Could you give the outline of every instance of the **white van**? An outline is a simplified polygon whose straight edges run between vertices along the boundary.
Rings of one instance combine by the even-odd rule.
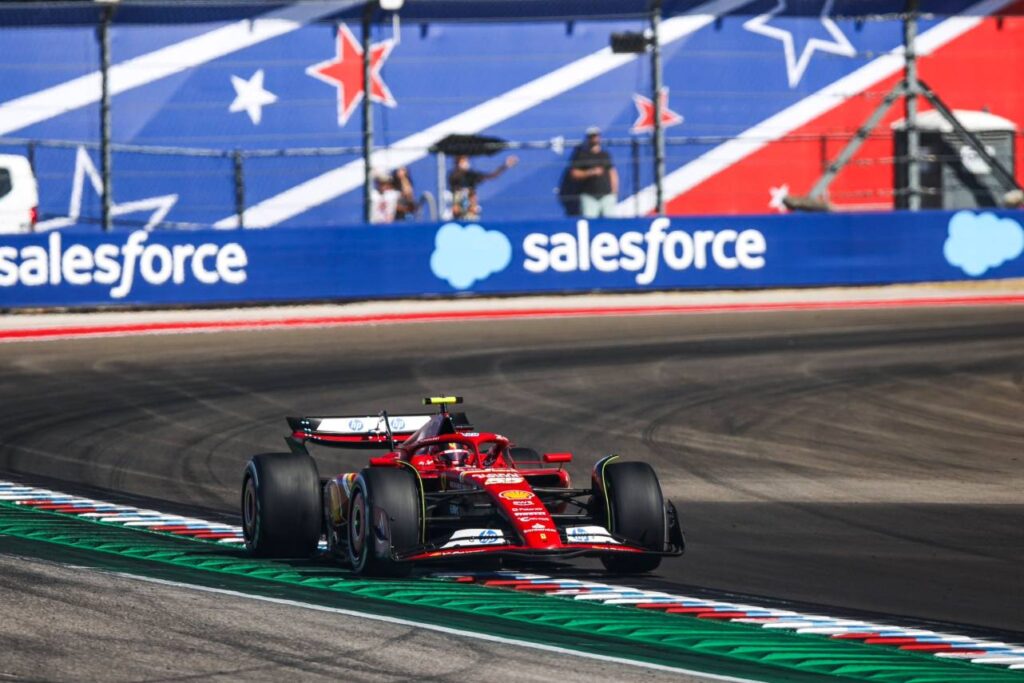
[[[27,158],[16,155],[0,155],[0,234],[23,233],[33,232],[38,216],[38,191],[36,179]]]

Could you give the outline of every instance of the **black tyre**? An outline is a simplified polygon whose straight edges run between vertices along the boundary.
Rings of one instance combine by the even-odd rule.
[[[317,467],[313,458],[307,455],[286,453],[256,455],[249,462],[244,472],[241,499],[244,538],[247,549],[256,556],[276,558],[308,557],[316,553],[321,533],[321,497]]]
[[[392,551],[409,550],[419,545],[423,512],[420,488],[416,474],[405,468],[370,467],[363,470],[357,479],[351,496],[348,520],[348,556],[354,572],[362,575],[396,577],[406,576],[411,572],[412,563],[394,561]]]
[[[614,534],[624,537],[643,547],[658,551],[664,550],[666,540],[666,523],[665,508],[661,488],[654,470],[645,462],[611,462],[604,467],[603,477],[606,495],[596,492],[598,516],[596,521],[605,523]],[[601,561],[608,570],[615,573],[636,573],[652,571],[660,565],[661,555],[636,555],[624,553],[602,557]]]

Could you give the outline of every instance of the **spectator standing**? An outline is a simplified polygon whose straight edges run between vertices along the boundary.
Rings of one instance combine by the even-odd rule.
[[[371,223],[376,224],[386,224],[393,223],[396,219],[403,220],[415,211],[416,204],[411,183],[405,168],[399,168],[392,175],[379,170],[374,172],[374,187],[371,193]]]
[[[570,161],[570,177],[578,185],[581,215],[588,218],[607,217],[615,217],[618,192],[619,178],[610,156],[601,146],[601,130],[596,127],[591,127],[586,130],[584,142],[575,149]]]
[[[449,175],[448,182],[449,188],[452,194],[452,217],[461,220],[474,220],[479,218],[481,210],[478,202],[477,187],[483,182],[497,177],[518,163],[518,158],[513,155],[506,158],[502,165],[493,171],[486,173],[471,168],[470,160],[468,155],[460,155],[456,157],[455,166]]]
[[[559,180],[558,195],[558,199],[567,217],[580,216],[580,198],[579,183],[572,177],[573,169],[571,162],[563,171]]]
[[[410,220],[415,218],[420,206],[415,197],[411,177],[405,167],[398,167],[392,175],[392,181],[396,188],[400,193],[395,212],[395,219],[400,221],[405,220]]]

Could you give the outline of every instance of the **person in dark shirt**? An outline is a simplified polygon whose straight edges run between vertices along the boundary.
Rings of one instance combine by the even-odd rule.
[[[579,193],[581,215],[588,218],[605,217],[614,217],[616,212],[619,178],[610,156],[601,146],[601,130],[596,127],[591,127],[586,130],[585,141],[575,149],[570,161],[570,177],[576,182]]]
[[[455,166],[448,176],[448,184],[453,197],[452,206],[452,218],[463,220],[474,220],[479,218],[481,210],[477,197],[477,186],[483,182],[497,177],[518,163],[518,158],[514,155],[507,157],[501,166],[488,174],[471,168],[469,156],[460,154],[456,159]]]
[[[393,183],[400,192],[400,196],[396,206],[395,219],[400,221],[415,218],[416,214],[419,209],[419,204],[415,198],[413,186],[411,177],[405,167],[399,167],[393,172],[392,177]]]

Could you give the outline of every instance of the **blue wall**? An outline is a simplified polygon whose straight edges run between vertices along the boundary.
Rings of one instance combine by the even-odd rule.
[[[246,46],[243,40],[219,56],[202,37],[229,26],[196,6],[193,23],[165,25],[155,13],[154,24],[115,24],[111,37],[115,66],[167,49],[191,49],[199,64],[163,78],[148,78],[112,98],[113,141],[121,144],[254,151],[276,148],[361,146],[360,110],[339,118],[338,88],[308,74],[309,69],[338,55],[338,28],[333,21],[300,21],[274,38]],[[854,52],[835,55],[835,41],[820,16],[823,3],[752,1],[687,37],[664,46],[664,85],[670,89],[669,107],[685,120],[667,133],[704,141],[667,147],[669,171],[708,153],[716,142],[736,136],[899,46],[902,32],[897,20],[865,21],[842,17],[834,21]],[[518,23],[405,21],[397,33],[389,19],[374,26],[373,42],[392,46],[379,71],[393,101],[373,107],[376,145],[410,147],[407,138],[501,97],[538,78],[553,74],[607,47],[611,32],[644,30],[642,20]],[[646,59],[625,59],[625,63],[539,101],[522,112],[503,99],[506,112],[482,132],[513,140],[567,139],[565,151],[520,150],[521,164],[480,188],[481,203],[489,217],[515,221],[563,216],[555,191],[572,149],[588,126],[601,125],[606,137],[628,139],[637,116],[633,94],[650,95],[650,69]],[[18,101],[96,71],[100,63],[94,26],[5,26],[0,15],[0,105],[0,135],[31,139],[97,141],[100,111],[95,99],[82,106],[41,105],[36,101]],[[138,207],[117,216],[119,224],[141,226],[153,218],[153,206],[136,202],[161,197],[173,204],[163,219],[169,226],[208,225],[235,215],[232,160],[114,151],[114,202]],[[77,211],[84,223],[99,223],[100,199],[90,182],[75,192],[74,173],[86,167],[76,150],[40,148],[35,159],[41,188],[40,220],[59,220]],[[245,164],[246,200],[251,207],[361,157],[354,153],[333,156],[248,159]],[[357,185],[326,201],[302,190],[288,201],[298,213],[283,221],[289,228],[334,225],[360,220],[362,195]],[[627,145],[610,149],[622,181],[622,198],[652,182],[649,133],[640,134],[640,174],[634,179]],[[236,107],[238,82],[255,83],[256,76],[275,100],[250,110]],[[437,190],[435,158],[427,155],[409,165],[418,192]],[[778,6],[787,8],[769,24],[791,43],[749,30],[747,21]],[[807,54],[806,67],[792,83],[784,49],[794,41],[797,54]],[[845,17],[843,6],[860,11],[879,3],[837,3],[834,13]],[[947,0],[941,7],[953,12],[969,4],[968,0]],[[36,112],[30,124],[13,115],[23,106]],[[0,153],[28,153],[26,145],[0,145]],[[787,169],[779,168],[776,183],[795,183]],[[501,158],[475,161],[483,171],[495,168]],[[291,11],[315,15],[317,7],[297,3]],[[87,157],[98,170],[99,155],[92,149]],[[942,19],[924,18],[922,32]],[[593,1],[574,3],[584,13]],[[358,35],[358,20],[344,25]],[[271,9],[256,3],[250,11]],[[757,190],[768,200],[768,186]],[[455,2],[455,6],[488,4]]]
[[[479,225],[441,224],[336,229],[310,228],[235,231],[153,232],[52,232],[44,234],[0,236],[0,307],[183,304],[365,298],[430,295],[567,292],[621,290],[821,286],[1024,277],[1024,213],[963,211],[956,213],[815,214],[776,216],[573,221],[483,222]]]

